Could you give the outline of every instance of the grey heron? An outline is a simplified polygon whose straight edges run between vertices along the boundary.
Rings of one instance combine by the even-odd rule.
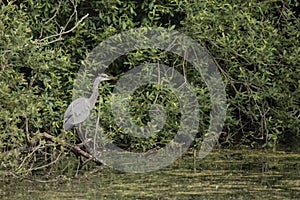
[[[93,108],[98,97],[98,86],[101,81],[111,80],[115,80],[118,78],[110,76],[106,75],[108,74],[101,73],[95,80],[93,84],[93,91],[90,97],[88,98],[81,97],[73,101],[68,107],[65,113],[64,112],[63,129],[67,131],[71,129],[75,126],[81,123],[85,120],[86,120],[89,115],[92,108]]]

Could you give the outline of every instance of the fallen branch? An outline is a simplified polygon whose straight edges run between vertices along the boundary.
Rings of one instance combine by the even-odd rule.
[[[94,162],[98,165],[102,165],[104,164],[103,161],[97,159],[93,156],[87,152],[81,149],[80,146],[83,146],[81,145],[71,144],[67,143],[64,139],[58,138],[49,134],[44,132],[45,133],[41,133],[42,137],[44,137],[46,139],[50,140],[55,143],[59,143],[61,145],[65,147],[74,153],[74,154],[83,156],[84,157],[88,159],[88,160],[92,160]]]

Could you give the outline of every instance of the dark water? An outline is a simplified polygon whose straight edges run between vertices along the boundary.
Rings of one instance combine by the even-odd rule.
[[[25,180],[19,182],[9,183],[1,183],[0,192],[0,199],[91,199],[132,199],[136,200],[153,199],[179,199],[252,199],[300,199],[300,154],[295,153],[254,151],[241,151],[215,150],[202,160],[196,160],[196,165],[194,165],[192,154],[188,154],[169,167],[155,172],[140,174],[129,174],[116,171],[106,168],[98,173],[80,176],[80,178],[56,181],[52,183],[44,183]]]

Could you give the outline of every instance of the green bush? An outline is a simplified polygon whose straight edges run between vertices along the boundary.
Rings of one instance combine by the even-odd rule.
[[[1,96],[0,101],[0,123],[1,137],[0,141],[1,155],[16,149],[20,149],[24,148],[26,144],[30,144],[37,133],[46,132],[53,134],[59,134],[61,129],[62,121],[62,114],[66,107],[68,102],[65,100],[69,99],[67,89],[71,83],[69,80],[70,58],[68,55],[64,55],[64,51],[59,48],[55,48],[45,45],[35,44],[33,32],[30,26],[30,19],[28,15],[16,5],[9,3],[6,5],[2,5],[0,11],[1,20],[0,23],[1,34],[0,53],[1,54],[0,61],[1,65],[0,78],[0,92]],[[2,161],[1,165],[7,166],[8,163]],[[23,160],[17,153],[18,160]]]
[[[187,5],[187,17],[182,23],[184,27],[183,30],[208,48],[218,63],[227,86],[228,104],[228,111],[225,129],[229,134],[228,138],[230,143],[252,145],[257,144],[275,147],[280,138],[290,137],[299,138],[299,129],[296,125],[299,121],[299,105],[295,104],[299,96],[299,32],[299,13],[294,12],[299,5],[292,1],[275,1],[271,2],[249,1],[230,1],[226,2],[214,1],[195,1]]]

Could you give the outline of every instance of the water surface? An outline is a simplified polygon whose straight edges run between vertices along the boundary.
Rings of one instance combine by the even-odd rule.
[[[187,154],[170,166],[164,169],[153,172],[141,174],[132,174],[119,172],[106,167],[100,172],[87,175],[82,175],[76,178],[50,183],[33,182],[27,180],[3,183],[0,188],[0,199],[91,199],[136,199],[134,200],[154,199],[227,199],[300,199],[300,154],[296,153],[255,151],[247,151],[215,150],[202,160],[197,159],[195,165],[192,154]]]

